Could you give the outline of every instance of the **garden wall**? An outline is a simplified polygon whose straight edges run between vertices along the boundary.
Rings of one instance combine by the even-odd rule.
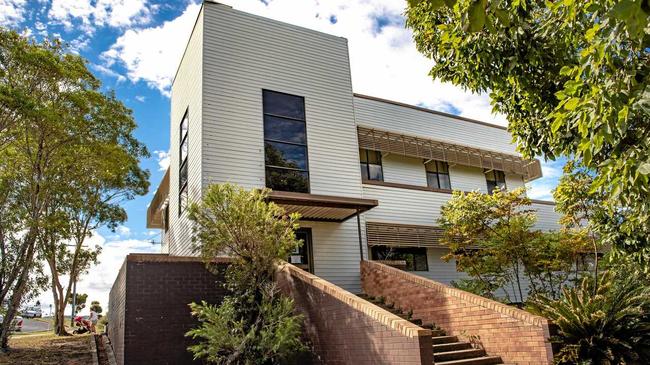
[[[171,256],[164,254],[131,254],[126,257],[110,293],[108,319],[108,332],[118,365],[145,365],[149,364],[164,365],[199,364],[192,360],[192,355],[186,350],[192,341],[183,335],[198,323],[190,314],[189,303],[204,300],[209,303],[216,304],[220,303],[226,293],[222,286],[224,271],[227,265],[227,259],[217,262],[221,269],[218,275],[212,274],[198,258]]]
[[[424,323],[434,323],[451,335],[462,336],[477,336],[488,354],[500,356],[505,363],[515,363],[519,365],[552,364],[552,350],[549,341],[549,324],[547,319],[529,313],[437,282],[379,263],[370,261],[361,261],[362,288],[366,294],[376,297],[383,297],[388,302],[405,311],[413,310],[413,318],[422,319]]]
[[[313,344],[316,354],[323,364],[350,364],[359,365],[372,364],[429,365],[433,363],[431,331],[419,327],[320,278],[292,265],[284,263],[279,267],[277,279],[282,290],[293,297],[297,308],[305,317],[304,329],[306,335]]]

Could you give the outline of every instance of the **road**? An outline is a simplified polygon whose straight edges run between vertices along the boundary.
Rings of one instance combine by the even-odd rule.
[[[45,319],[32,319],[24,318],[23,323],[22,332],[26,333],[33,332],[42,331],[46,331],[50,329],[50,323]]]

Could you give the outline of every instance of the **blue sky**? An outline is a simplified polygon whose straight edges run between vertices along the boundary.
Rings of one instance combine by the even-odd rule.
[[[124,204],[129,220],[114,233],[102,228],[90,241],[103,246],[101,264],[79,283],[80,291],[89,293],[90,298],[106,303],[108,293],[124,256],[129,252],[158,252],[160,246],[151,244],[150,240],[159,241],[159,233],[145,228],[146,208],[164,172],[169,144],[169,91],[173,77],[199,8],[198,1],[120,0],[0,0],[0,25],[13,28],[35,38],[59,37],[69,44],[70,50],[86,58],[90,69],[101,80],[106,91],[112,90],[131,109],[138,126],[136,137],[146,144],[153,156],[141,162],[142,167],[151,171],[151,190],[149,194]],[[471,94],[451,85],[431,80],[427,74],[432,64],[416,51],[409,31],[404,28],[403,12],[405,0],[223,0],[237,9],[348,38],[354,91],[465,116],[501,125],[507,124],[503,116],[491,114],[488,96]],[[561,173],[562,161],[542,164],[545,177],[530,185],[529,197],[547,200]],[[52,302],[49,293],[44,293],[40,300],[47,305]]]

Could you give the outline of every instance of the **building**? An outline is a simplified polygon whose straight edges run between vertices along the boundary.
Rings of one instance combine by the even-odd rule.
[[[516,188],[542,176],[539,160],[527,161],[517,153],[506,128],[444,113],[355,93],[352,88],[346,39],[237,11],[228,6],[206,1],[198,17],[172,86],[171,107],[171,164],[148,209],[147,227],[163,229],[163,252],[176,256],[194,255],[191,245],[191,225],[184,208],[188,200],[198,200],[209,184],[228,182],[251,188],[272,187],[272,199],[290,211],[299,211],[304,216],[299,235],[306,245],[288,259],[320,277],[354,293],[360,292],[360,255],[367,259],[406,258],[413,273],[445,283],[460,277],[453,262],[444,262],[439,258],[447,252],[436,242],[439,234],[436,223],[442,205],[450,198],[452,190],[489,192],[495,187]],[[536,201],[533,206],[538,212],[538,227],[545,230],[558,228],[553,203]]]
[[[287,259],[295,265],[279,265],[276,278],[280,288],[294,299],[295,309],[304,315],[303,332],[313,346],[313,357],[300,364],[459,364],[482,365],[508,363],[525,365],[552,364],[549,325],[545,318],[444,285],[460,277],[453,263],[440,260],[446,251],[439,243],[440,230],[435,226],[442,205],[450,199],[452,190],[478,190],[487,194],[495,187],[517,188],[541,176],[540,161],[528,161],[518,155],[505,128],[436,111],[353,93],[346,39],[247,14],[215,2],[204,1],[172,86],[171,107],[171,163],[147,210],[147,227],[163,230],[163,254],[128,254],[110,293],[108,331],[118,364],[196,364],[187,348],[193,342],[183,334],[198,324],[186,305],[191,302],[220,303],[227,294],[221,283],[228,258],[214,261],[219,270],[208,270],[192,249],[192,228],[185,209],[188,201],[199,200],[209,184],[231,182],[249,189],[272,187],[271,200],[302,216],[300,236],[306,243]],[[557,216],[552,203],[535,201],[539,229],[556,229]],[[407,263],[406,272],[380,263],[380,259],[404,259]],[[479,346],[462,338],[479,339]]]

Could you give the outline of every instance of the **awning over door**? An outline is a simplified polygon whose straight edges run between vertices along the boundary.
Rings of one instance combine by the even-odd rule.
[[[163,229],[163,215],[162,210],[168,198],[169,192],[169,176],[170,172],[168,168],[147,210],[147,216],[146,227],[149,229]]]
[[[358,139],[360,148],[413,157],[443,161],[453,164],[489,169],[494,169],[523,176],[525,181],[533,180],[542,176],[540,160],[526,160],[519,156],[491,151],[419,137],[405,135],[398,133],[358,126]]]
[[[382,245],[391,246],[414,247],[431,247],[435,248],[446,247],[438,243],[441,237],[443,232],[440,228],[434,226],[412,225],[389,223],[371,222],[366,222],[367,238],[368,246]]]
[[[343,222],[359,213],[364,212],[378,205],[378,200],[312,194],[288,192],[274,191],[269,194],[269,200],[283,207],[287,212],[291,213],[296,212],[301,214],[301,220],[310,221]]]

